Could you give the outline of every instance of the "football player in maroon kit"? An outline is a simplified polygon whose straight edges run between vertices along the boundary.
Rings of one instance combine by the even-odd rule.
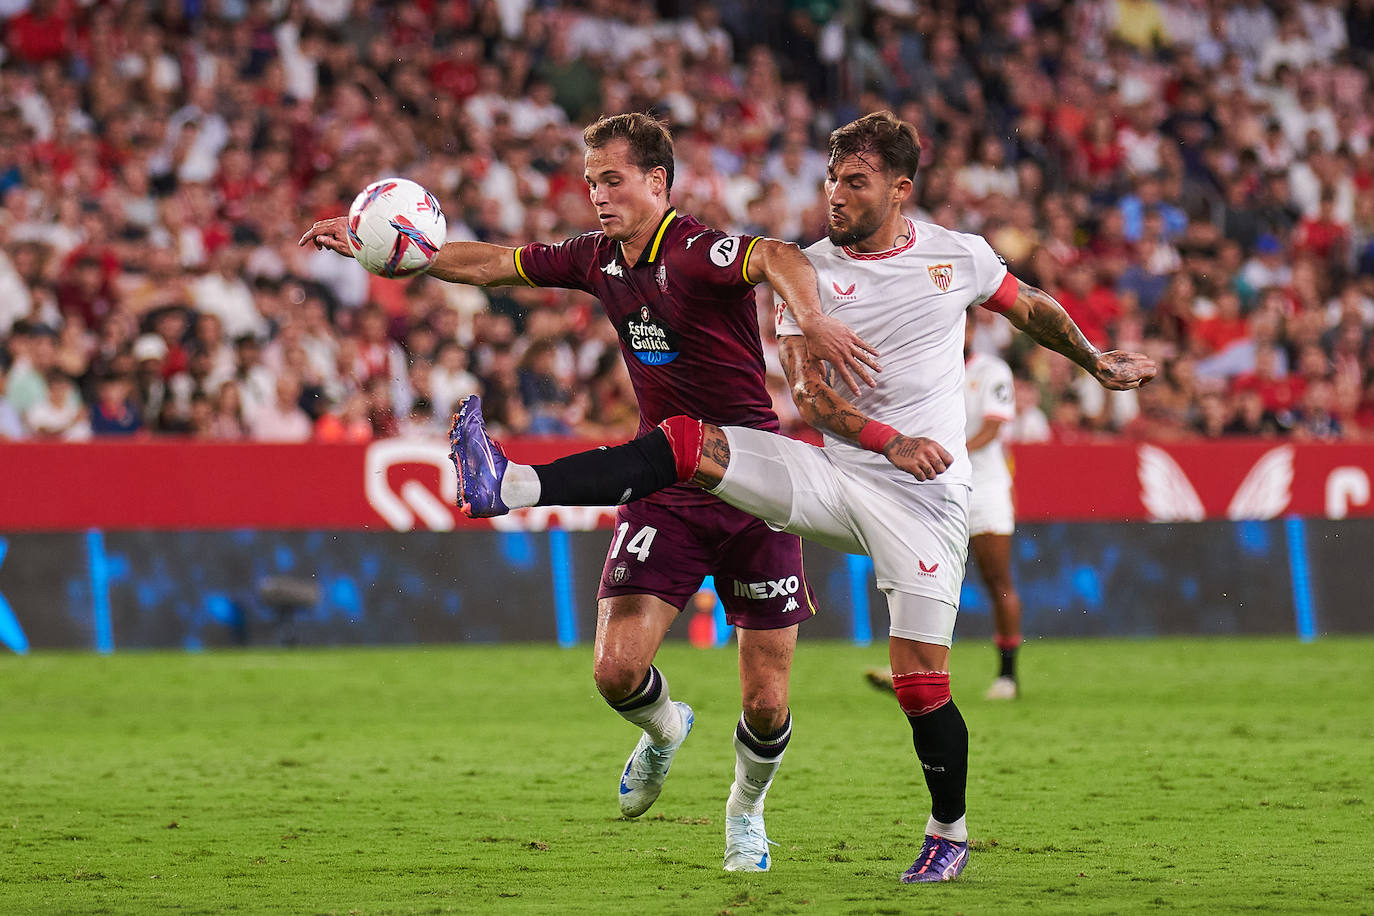
[[[709,423],[779,430],[767,389],[753,286],[765,280],[785,298],[800,321],[811,352],[827,360],[851,388],[872,383],[876,352],[845,326],[821,312],[815,271],[797,245],[760,237],[726,234],[674,209],[669,200],[674,174],[673,141],[663,124],[642,113],[603,118],[585,129],[585,179],[602,228],[553,245],[531,244],[515,248],[475,242],[448,242],[428,273],[446,281],[485,286],[516,285],[571,288],[595,294],[619,332],[620,345],[640,404],[640,436],[674,415],[704,417]],[[791,734],[788,683],[799,623],[816,613],[802,567],[800,542],[690,484],[680,484],[620,508],[600,584],[594,655],[594,682],[610,706],[643,732],[619,779],[619,805],[624,816],[638,817],[656,801],[674,756],[694,725],[690,706],[671,700],[667,681],[652,660],[675,617],[710,574],[716,578],[729,622],[737,627],[743,713],[735,727],[736,776],[726,805],[726,870],[766,871],[772,862],[762,816],[764,798]],[[349,255],[345,218],[317,222],[300,241]],[[543,496],[556,503],[577,504],[579,481],[544,483]]]

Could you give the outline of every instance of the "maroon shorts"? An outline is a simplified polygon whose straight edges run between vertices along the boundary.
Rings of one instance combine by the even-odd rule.
[[[803,570],[800,537],[775,531],[756,518],[719,500],[705,505],[673,506],[640,501],[620,506],[597,597],[602,598],[636,594],[653,595],[681,610],[699,589],[705,576],[712,575],[729,624],[747,629],[785,628],[815,615],[815,602]]]

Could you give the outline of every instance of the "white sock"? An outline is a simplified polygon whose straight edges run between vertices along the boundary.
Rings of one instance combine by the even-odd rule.
[[[648,683],[644,689],[651,692],[657,685],[659,694],[653,702],[627,710],[612,707],[625,719],[643,729],[655,747],[666,748],[682,740],[685,725],[682,714],[671,700],[666,679],[657,669],[651,667],[651,674],[657,672],[658,684]],[[634,699],[633,695],[622,702],[630,702]]]
[[[505,470],[500,487],[500,499],[509,508],[514,509],[536,506],[541,495],[541,484],[533,467],[509,462]]]
[[[737,725],[734,741],[736,753],[735,777],[727,803],[727,816],[751,815],[756,817],[762,814],[765,796],[780,765],[791,733],[791,718],[790,712],[781,732],[762,740],[750,729],[742,715]],[[781,749],[776,755],[763,756],[755,752],[745,741],[746,737],[757,745]]]
[[[968,843],[968,833],[966,823],[966,816],[962,816],[952,823],[947,824],[936,821],[932,815],[928,820],[925,831],[926,835],[935,835],[954,842]]]

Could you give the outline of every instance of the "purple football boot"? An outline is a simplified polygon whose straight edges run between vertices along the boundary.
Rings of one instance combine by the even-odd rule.
[[[913,865],[899,878],[904,884],[952,881],[963,871],[968,859],[969,846],[968,842],[958,843],[938,836],[926,835],[924,844],[919,856]]]
[[[508,461],[500,446],[487,436],[482,418],[480,396],[470,395],[462,401],[459,413],[454,416],[450,431],[450,458],[454,463],[458,477],[459,493],[458,506],[467,517],[474,518],[492,517],[507,514],[509,509],[500,498],[501,484]]]

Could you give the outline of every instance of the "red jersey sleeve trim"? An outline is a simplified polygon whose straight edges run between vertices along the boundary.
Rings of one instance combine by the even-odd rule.
[[[983,307],[998,313],[1005,312],[1014,304],[1018,294],[1019,286],[1019,281],[1008,271],[995,293],[983,303]]]

